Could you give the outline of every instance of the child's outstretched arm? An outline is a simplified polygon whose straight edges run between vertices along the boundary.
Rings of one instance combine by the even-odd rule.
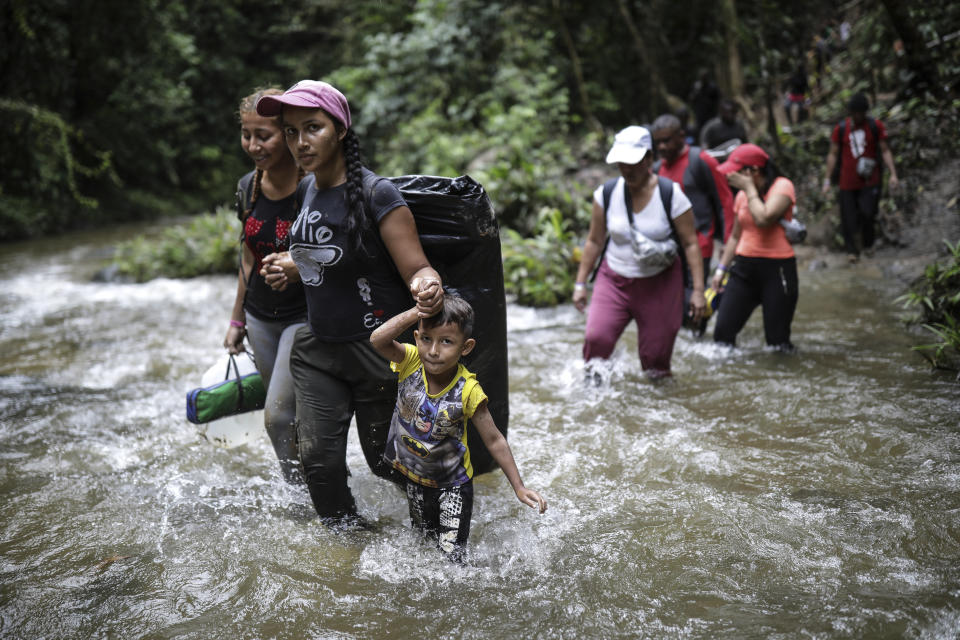
[[[409,327],[417,322],[419,317],[417,306],[395,316],[377,328],[370,336],[370,340],[375,349],[386,358],[393,362],[399,363],[403,361],[405,354],[405,347],[394,339]]]
[[[491,455],[501,468],[514,490],[518,499],[523,503],[533,508],[539,508],[539,513],[544,513],[547,507],[545,499],[537,492],[524,486],[509,445],[504,437],[496,427],[485,400],[477,408],[472,418],[473,423]]]

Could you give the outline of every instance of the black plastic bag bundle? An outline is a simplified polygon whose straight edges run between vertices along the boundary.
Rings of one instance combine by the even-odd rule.
[[[463,359],[465,366],[476,375],[488,398],[488,407],[498,429],[506,436],[509,418],[506,307],[499,228],[491,201],[481,185],[467,175],[454,178],[422,175],[409,175],[387,178],[399,188],[414,216],[422,246],[430,263],[439,273],[446,288],[452,289],[471,304],[475,313],[475,325],[473,335],[477,342],[476,349]],[[468,428],[468,441],[474,473],[479,474],[494,470],[496,465],[472,424]]]

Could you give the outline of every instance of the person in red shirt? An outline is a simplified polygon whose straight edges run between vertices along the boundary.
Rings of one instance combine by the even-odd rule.
[[[726,179],[719,171],[717,161],[704,150],[686,143],[681,121],[673,114],[662,114],[650,125],[653,142],[660,159],[656,168],[659,175],[666,177],[678,184],[691,202],[700,250],[703,257],[705,280],[709,277],[715,238],[723,242],[728,238],[733,224],[733,197]],[[683,275],[686,288],[692,289],[689,271]],[[697,331],[700,336],[704,333],[706,320],[702,320]]]
[[[895,190],[899,183],[892,154],[887,142],[887,134],[883,123],[867,116],[869,105],[867,97],[862,93],[856,93],[847,105],[850,116],[835,126],[831,136],[831,145],[826,161],[826,172],[822,189],[824,194],[829,193],[839,158],[839,200],[841,212],[841,224],[844,246],[850,263],[857,263],[860,252],[856,243],[856,235],[860,233],[863,250],[871,256],[876,235],[875,228],[881,186],[881,168],[878,161],[878,154],[890,173],[889,182],[891,190]]]

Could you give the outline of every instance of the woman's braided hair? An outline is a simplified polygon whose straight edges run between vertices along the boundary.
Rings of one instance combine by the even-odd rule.
[[[368,231],[371,225],[366,212],[366,205],[363,190],[362,164],[359,139],[352,128],[347,130],[342,142],[346,171],[346,189],[348,204],[348,214],[345,219],[343,229],[356,248],[361,247],[363,234]],[[336,118],[330,117],[337,125],[338,130],[342,130],[342,125]]]

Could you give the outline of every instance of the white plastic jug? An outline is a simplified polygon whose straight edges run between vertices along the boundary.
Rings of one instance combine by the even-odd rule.
[[[215,445],[229,449],[251,442],[264,434],[264,410],[259,410],[229,416],[200,425],[196,425],[202,436]],[[229,354],[225,354],[205,372],[201,380],[200,387],[208,387],[236,375],[231,367],[228,373]],[[256,366],[252,356],[248,353],[236,355],[235,360],[240,376],[256,372]]]

